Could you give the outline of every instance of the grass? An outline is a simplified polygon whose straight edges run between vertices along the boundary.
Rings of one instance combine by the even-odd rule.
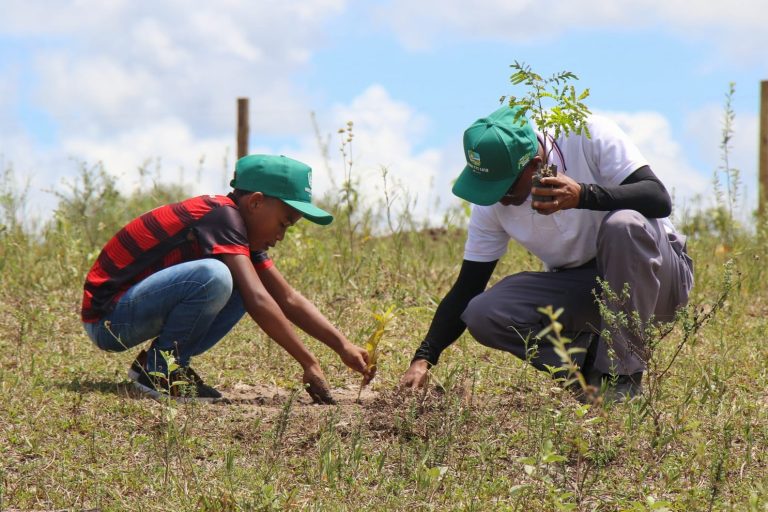
[[[378,377],[356,404],[359,381],[328,349],[307,338],[339,398],[339,406],[313,406],[299,387],[301,369],[247,318],[212,351],[194,361],[199,373],[233,398],[230,404],[165,404],[136,395],[124,375],[136,351],[108,355],[91,346],[78,319],[83,277],[101,245],[122,223],[149,207],[179,196],[183,191],[153,187],[127,197],[111,190],[97,169],[83,169],[83,175],[104,180],[78,181],[61,201],[55,221],[34,230],[15,217],[24,200],[8,180],[0,195],[4,211],[0,238],[0,510],[311,510],[768,510],[768,345],[765,341],[768,312],[765,240],[741,231],[727,250],[716,232],[693,231],[688,248],[696,263],[696,286],[689,312],[707,314],[723,292],[727,260],[731,260],[733,283],[721,308],[681,346],[686,326],[679,324],[654,352],[654,368],[664,369],[679,350],[671,367],[640,400],[631,404],[589,409],[581,405],[546,377],[509,355],[484,348],[465,335],[443,355],[427,391],[400,393],[395,386],[429,325],[434,309],[458,273],[465,233],[459,222],[428,231],[409,221],[394,233],[376,236],[368,226],[376,221],[352,223],[342,218],[327,230],[301,222],[273,253],[281,272],[353,340],[362,345],[377,327],[373,314],[394,306],[397,312],[379,346]],[[532,255],[512,246],[493,277],[539,267]]]

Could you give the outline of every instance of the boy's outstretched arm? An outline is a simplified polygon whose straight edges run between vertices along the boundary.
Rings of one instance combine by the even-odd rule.
[[[261,281],[249,257],[242,255],[224,254],[222,259],[232,274],[233,280],[241,295],[246,310],[253,319],[264,331],[267,335],[282,347],[301,365],[304,372],[303,382],[309,385],[307,391],[315,401],[326,403],[333,403],[333,399],[318,360],[301,341],[280,307]]]
[[[363,375],[365,385],[372,380],[375,374],[375,368],[367,370],[368,354],[366,350],[353,344],[316,308],[314,304],[293,288],[285,279],[274,265],[269,268],[258,270],[258,274],[264,286],[277,303],[289,320],[309,335],[325,344],[336,352],[347,366]]]

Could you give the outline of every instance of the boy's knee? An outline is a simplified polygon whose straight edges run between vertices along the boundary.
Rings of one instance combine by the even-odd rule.
[[[233,281],[231,273],[228,267],[220,261],[213,259],[204,259],[201,270],[203,274],[201,281],[208,295],[211,300],[222,301],[225,303],[229,300],[233,290]]]

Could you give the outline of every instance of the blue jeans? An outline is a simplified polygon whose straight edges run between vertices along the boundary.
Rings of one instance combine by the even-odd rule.
[[[239,292],[233,288],[232,276],[227,266],[218,260],[209,258],[179,264],[156,272],[133,286],[120,298],[113,311],[95,323],[84,323],[85,330],[91,339],[100,349],[112,352],[121,352],[155,337],[148,351],[147,371],[167,371],[165,361],[159,351],[172,352],[180,366],[189,366],[190,358],[208,350],[224,337],[244,315],[244,306]]]

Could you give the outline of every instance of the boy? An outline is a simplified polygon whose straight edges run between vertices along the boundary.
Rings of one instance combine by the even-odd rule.
[[[293,331],[291,322],[338,353],[344,363],[370,381],[375,371],[367,370],[368,352],[351,343],[304,297],[289,285],[274,265],[266,251],[282,240],[287,229],[302,217],[325,226],[334,220],[330,214],[311,204],[311,169],[303,163],[283,156],[249,155],[237,160],[234,178],[229,184],[235,189],[227,196],[201,196],[157,208],[131,221],[107,243],[87,275],[82,306],[82,321],[89,336],[99,349],[114,352],[124,351],[154,337],[148,350],[140,352],[128,373],[138,389],[156,398],[168,392],[177,399],[212,401],[222,396],[216,389],[206,384],[190,365],[191,358],[203,353],[220,341],[247,311],[256,323],[303,367],[303,383],[315,402],[334,403],[318,361]],[[171,354],[179,367],[169,372],[164,353]]]

